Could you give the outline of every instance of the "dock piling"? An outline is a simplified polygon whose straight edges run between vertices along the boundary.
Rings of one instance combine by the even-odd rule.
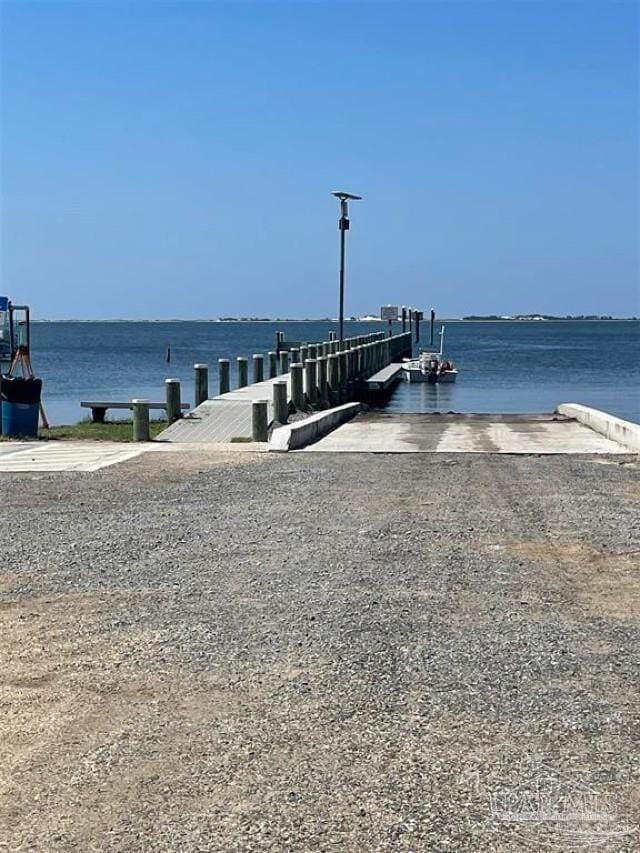
[[[317,390],[316,385],[317,381],[316,360],[309,358],[304,362],[305,370],[305,391],[308,404],[313,407],[317,401]]]
[[[318,404],[322,406],[326,405],[328,397],[327,392],[327,357],[321,355],[316,362],[317,381],[316,382],[317,388]]]
[[[266,442],[268,439],[268,405],[266,400],[252,401],[252,437],[254,442]]]
[[[253,383],[264,382],[264,358],[262,354],[253,354]]]
[[[288,351],[280,351],[280,373],[285,374],[289,372],[289,355]]]
[[[273,401],[274,421],[282,424],[286,424],[288,420],[288,415],[287,384],[286,380],[278,380],[272,384],[273,396]]]
[[[177,378],[166,378],[165,382],[166,410],[167,422],[169,425],[177,421],[181,416],[181,397],[180,380]]]
[[[336,354],[330,354],[327,359],[327,376],[329,401],[331,405],[335,405],[339,402],[340,394],[339,371],[339,356]]]
[[[150,438],[149,409],[149,401],[145,399],[137,398],[132,399],[133,423],[133,442],[148,442]]]
[[[229,359],[218,359],[219,369],[219,393],[220,395],[228,393],[230,390],[230,363]]]
[[[269,379],[275,378],[278,374],[278,366],[277,353],[271,350],[268,354],[269,366]]]
[[[291,383],[291,396],[292,402],[296,410],[302,411],[305,407],[303,384],[303,365],[300,363],[290,365]]]
[[[340,402],[346,402],[346,397],[347,383],[348,379],[347,372],[347,354],[346,350],[341,350],[338,354],[338,390]]]
[[[248,358],[239,356],[237,359],[237,387],[240,388],[248,386]]]
[[[208,399],[209,389],[208,364],[198,363],[194,365],[194,406],[196,407]]]

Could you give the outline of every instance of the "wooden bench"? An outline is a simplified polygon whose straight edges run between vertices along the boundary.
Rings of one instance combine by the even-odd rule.
[[[132,410],[133,406],[132,402],[104,401],[81,401],[79,406],[91,409],[91,413],[92,422],[99,423],[103,423],[108,409],[125,409]],[[149,409],[160,410],[166,410],[166,403],[158,402],[149,402]],[[188,410],[191,406],[187,403],[181,403],[181,410]]]

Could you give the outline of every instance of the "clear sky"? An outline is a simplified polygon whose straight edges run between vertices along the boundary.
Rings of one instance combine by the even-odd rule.
[[[2,293],[31,304],[38,317],[208,318],[223,315],[335,316],[337,310],[338,208],[329,191],[343,188],[366,197],[353,205],[348,251],[347,313],[363,313],[388,302],[438,308],[441,314],[532,312],[638,314],[638,4],[634,2],[303,2],[34,2],[10,0],[3,3],[3,158]]]

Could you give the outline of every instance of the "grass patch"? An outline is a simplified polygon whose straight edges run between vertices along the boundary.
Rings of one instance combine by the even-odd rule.
[[[72,425],[54,426],[48,429],[40,428],[39,433],[39,439],[68,440],[91,440],[104,441],[131,442],[133,435],[132,420],[106,421],[100,424],[85,420]],[[150,438],[154,438],[167,427],[166,421],[158,420],[151,420],[150,425]]]
[[[250,443],[254,440],[250,437],[239,436],[235,436],[230,439],[231,443]]]

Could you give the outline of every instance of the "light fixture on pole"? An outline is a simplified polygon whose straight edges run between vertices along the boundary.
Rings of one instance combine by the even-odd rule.
[[[344,293],[345,271],[345,232],[349,230],[348,203],[349,200],[361,200],[363,197],[342,191],[333,191],[332,194],[340,200],[340,204],[341,210],[339,222],[340,238],[340,284],[339,307],[339,340],[342,341],[344,336]]]

